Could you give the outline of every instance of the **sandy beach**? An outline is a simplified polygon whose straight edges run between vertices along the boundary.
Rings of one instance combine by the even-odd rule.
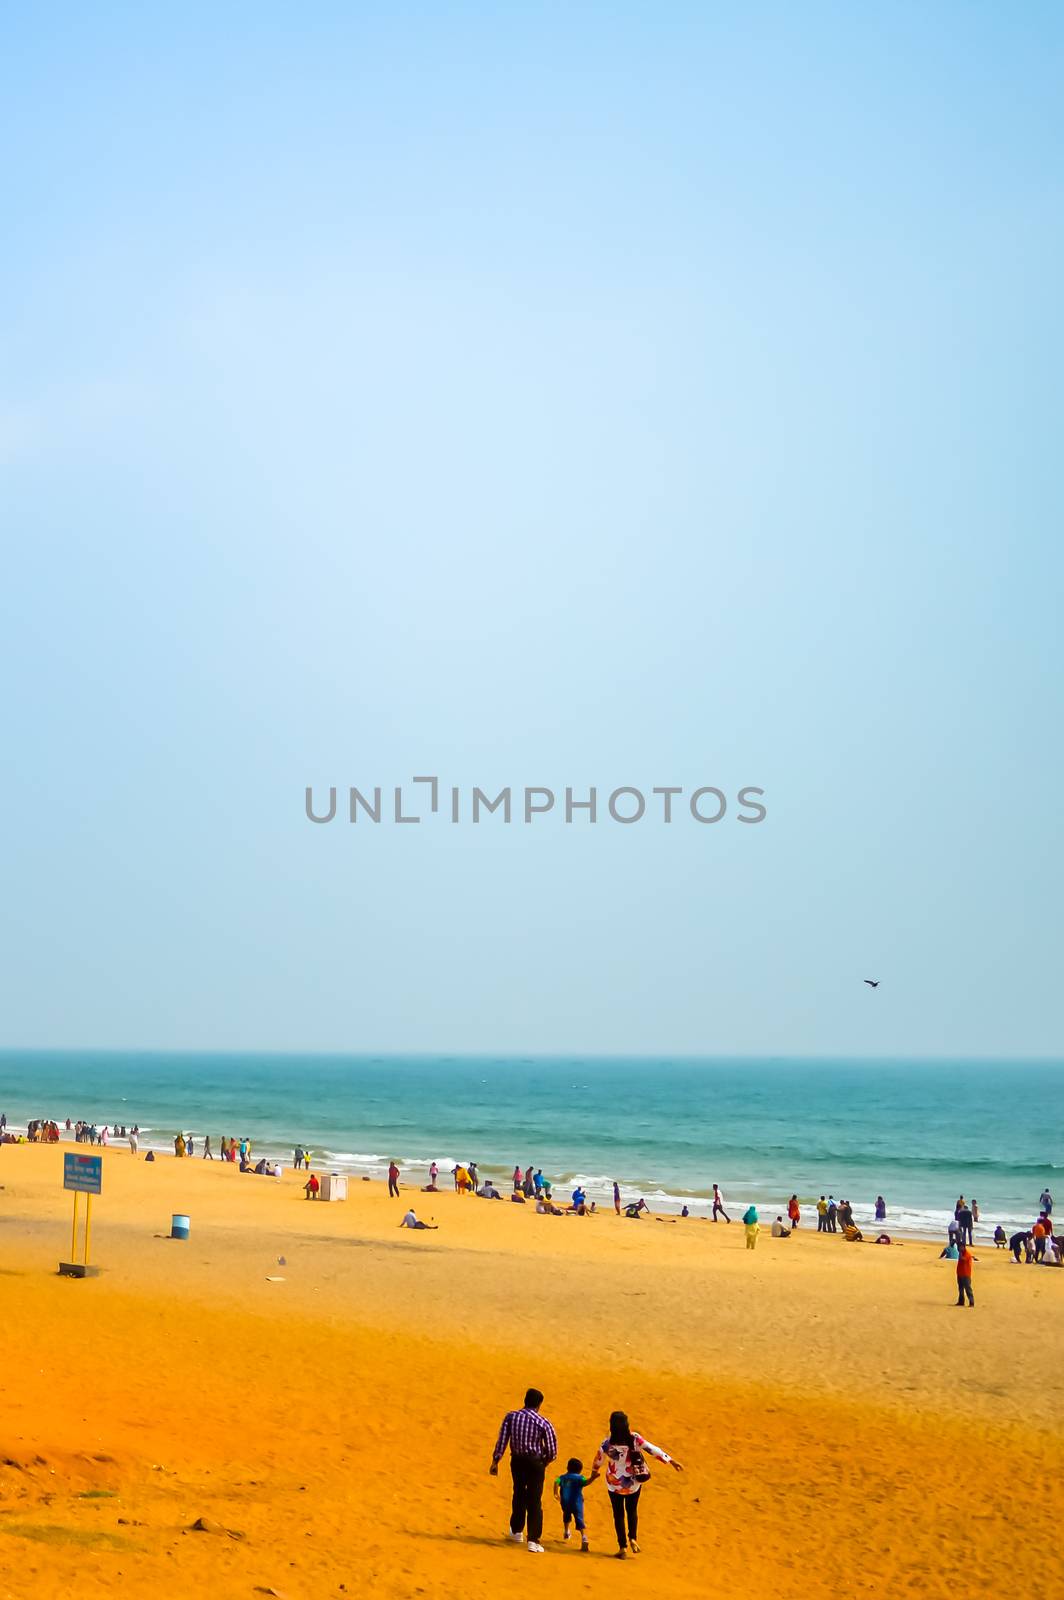
[[[0,1430],[0,1597],[124,1593],[316,1596],[504,1592],[533,1583],[561,1596],[621,1587],[738,1600],[879,1594],[1048,1596],[1062,1586],[1064,1553],[1043,1531],[1045,1495],[1064,1469],[1060,1387],[1062,1271],[1011,1266],[1005,1253],[978,1246],[975,1311],[956,1310],[953,1268],[930,1243],[878,1249],[809,1231],[747,1251],[739,1225],[540,1216],[531,1207],[403,1190],[439,1232],[399,1231],[403,1208],[377,1183],[353,1183],[346,1204],[307,1203],[297,1173],[264,1180],[218,1164],[104,1152],[104,1192],[94,1207],[93,1254],[103,1273],[83,1283],[58,1277],[56,1264],[69,1253],[71,1197],[61,1190],[62,1147],[6,1146],[0,1150],[0,1272],[5,1384]],[[683,1476],[658,1467],[643,1497],[643,1554],[618,1564],[603,1484],[588,1490],[589,1555],[563,1544],[557,1507],[548,1504],[544,1557],[505,1543],[509,1475],[486,1475],[500,1418],[532,1383],[543,1389],[562,1453],[590,1462],[614,1406],[687,1466]],[[187,1243],[167,1238],[172,1212],[193,1218]],[[218,1531],[189,1531],[199,1517]]]

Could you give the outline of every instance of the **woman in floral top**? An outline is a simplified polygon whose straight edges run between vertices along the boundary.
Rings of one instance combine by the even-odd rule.
[[[618,1558],[625,1559],[629,1548],[634,1555],[640,1553],[637,1538],[639,1497],[643,1484],[651,1476],[645,1460],[647,1456],[652,1456],[679,1471],[683,1471],[682,1465],[644,1437],[632,1431],[625,1413],[617,1411],[610,1415],[610,1433],[600,1446],[593,1463],[591,1481],[598,1477],[605,1465],[606,1479],[618,1542]]]

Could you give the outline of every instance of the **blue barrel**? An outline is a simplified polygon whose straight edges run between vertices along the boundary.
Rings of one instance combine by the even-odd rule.
[[[190,1218],[186,1215],[173,1214],[172,1219],[171,1232],[170,1237],[175,1239],[186,1240],[190,1237]]]

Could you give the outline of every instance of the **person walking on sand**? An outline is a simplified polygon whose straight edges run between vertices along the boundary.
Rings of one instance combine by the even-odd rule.
[[[400,1170],[393,1158],[390,1162],[388,1170],[388,1191],[389,1197],[399,1197],[399,1182]]]
[[[972,1270],[974,1258],[968,1244],[962,1242],[957,1260],[956,1270],[958,1291],[958,1297],[956,1303],[958,1307],[964,1306],[966,1300],[969,1307],[974,1308],[974,1297],[972,1289]]]
[[[559,1501],[563,1517],[563,1540],[568,1543],[571,1538],[570,1522],[574,1522],[581,1539],[581,1553],[587,1553],[590,1547],[585,1524],[583,1490],[594,1480],[583,1475],[583,1463],[578,1457],[568,1459],[566,1472],[555,1479],[553,1487],[555,1498]]]
[[[651,1478],[645,1457],[651,1456],[681,1472],[682,1465],[644,1437],[631,1429],[626,1412],[616,1411],[610,1414],[608,1437],[601,1443],[593,1462],[590,1482],[599,1477],[604,1467],[618,1545],[617,1557],[625,1560],[629,1552],[636,1556],[641,1549],[637,1539],[639,1503],[643,1485]]]
[[[214,1158],[211,1148],[210,1136],[206,1135],[204,1139],[204,1147],[202,1155],[203,1159],[213,1160]]]
[[[713,1182],[712,1207],[712,1219],[714,1223],[717,1222],[718,1212],[723,1216],[726,1222],[730,1224],[730,1218],[725,1209],[721,1192],[717,1183]]]
[[[513,1493],[508,1538],[517,1544],[523,1541],[527,1528],[527,1548],[530,1553],[543,1553],[542,1537],[543,1519],[542,1496],[546,1467],[557,1457],[557,1440],[553,1425],[539,1413],[545,1396],[537,1389],[529,1388],[525,1395],[523,1406],[506,1414],[503,1418],[489,1470],[490,1475],[498,1476],[499,1461],[509,1446]]]

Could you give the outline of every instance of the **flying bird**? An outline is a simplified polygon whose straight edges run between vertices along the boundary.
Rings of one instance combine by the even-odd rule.
[[[875,988],[879,986],[879,980],[874,980],[866,979],[862,981],[869,986]]]

